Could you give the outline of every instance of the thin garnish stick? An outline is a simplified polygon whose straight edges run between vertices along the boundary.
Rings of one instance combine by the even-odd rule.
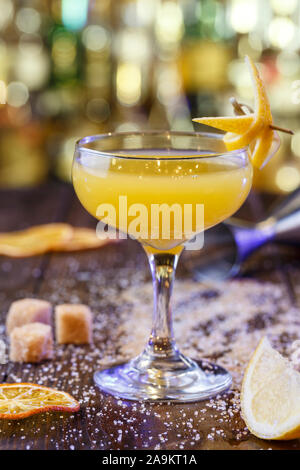
[[[233,107],[236,114],[239,115],[244,115],[246,114],[242,108],[244,106],[246,106],[253,114],[253,110],[247,105],[238,103],[236,99],[237,98],[231,97],[230,100],[229,100]],[[273,124],[268,126],[273,130],[281,131],[282,132],[292,135],[294,135],[294,132],[292,130],[274,125]]]

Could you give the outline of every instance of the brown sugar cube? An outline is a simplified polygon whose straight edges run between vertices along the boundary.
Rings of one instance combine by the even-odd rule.
[[[29,323],[37,322],[50,325],[51,324],[52,308],[51,304],[47,301],[36,299],[27,298],[19,300],[12,303],[9,309],[6,321],[6,325],[7,333],[10,334],[15,327],[19,327]]]
[[[56,307],[55,310],[56,338],[57,342],[61,344],[82,344],[91,343],[92,339],[92,314],[88,306],[81,304],[63,304]]]
[[[51,359],[53,356],[53,341],[51,326],[36,322],[14,328],[10,337],[10,360],[17,362],[32,362],[36,363],[46,359]]]

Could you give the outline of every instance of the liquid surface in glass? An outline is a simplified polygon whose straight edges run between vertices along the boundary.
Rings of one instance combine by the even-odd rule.
[[[151,204],[179,205],[184,212],[184,204],[204,204],[204,210],[203,229],[205,230],[219,223],[234,213],[242,205],[250,190],[252,178],[252,166],[245,160],[242,164],[234,157],[228,155],[212,157],[194,150],[163,150],[159,149],[147,150],[124,151],[124,156],[131,156],[135,158],[123,158],[110,156],[88,155],[83,154],[75,160],[73,167],[73,183],[77,194],[84,207],[96,218],[101,219],[97,214],[97,210],[100,204],[110,204],[116,209],[116,218],[106,219],[106,223],[130,235],[130,217],[126,220],[120,213],[119,196],[126,196],[128,209],[132,204],[142,204],[147,209],[148,217],[148,231],[140,231],[139,241],[156,249],[163,250],[169,250],[180,244],[185,240],[191,238],[197,232],[195,217],[196,211],[193,211],[193,223],[191,232],[182,235],[181,239],[174,227],[175,218],[170,217],[170,236],[168,240],[163,238],[161,224],[157,240],[150,239],[149,235],[151,226]],[[114,151],[118,155],[122,155],[122,151]]]

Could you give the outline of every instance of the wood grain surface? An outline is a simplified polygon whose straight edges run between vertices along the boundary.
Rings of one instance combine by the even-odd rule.
[[[213,401],[190,404],[147,404],[124,401],[102,394],[93,385],[93,372],[98,368],[97,357],[93,353],[93,346],[77,348],[68,345],[59,349],[53,361],[39,365],[22,365],[9,362],[0,366],[0,381],[9,383],[17,381],[39,383],[68,391],[81,401],[81,410],[76,414],[54,413],[45,413],[18,421],[0,421],[0,449],[221,449],[300,449],[300,441],[273,442],[257,439],[246,430],[239,412],[223,420],[224,410],[213,407]],[[137,277],[144,282],[151,281],[145,256],[140,246],[133,241],[123,241],[101,249],[75,253],[60,253],[21,259],[0,258],[0,339],[5,337],[4,326],[6,313],[11,302],[22,297],[36,297],[56,302],[96,302],[91,308],[99,310],[103,327],[98,334],[97,352],[111,347],[111,356],[114,352],[114,337],[118,322],[118,313],[123,309],[116,293],[135,283]],[[76,226],[95,227],[96,221],[83,210],[75,196],[71,186],[53,181],[39,188],[24,190],[0,192],[0,231],[11,231],[37,224],[64,221]],[[270,246],[254,256],[244,269],[242,277],[264,281],[270,281],[284,287],[292,305],[299,306],[299,252],[295,249]],[[253,194],[240,212],[247,219],[258,219],[263,217],[272,199]],[[178,268],[178,281],[191,277],[189,257],[184,255]],[[231,407],[232,392],[221,397],[227,407]],[[115,289],[114,300],[110,301],[110,289]],[[126,277],[126,285],[122,282]]]

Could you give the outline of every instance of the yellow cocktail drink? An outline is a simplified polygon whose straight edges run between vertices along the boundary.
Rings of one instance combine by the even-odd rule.
[[[105,222],[129,235],[134,235],[143,243],[157,249],[169,250],[195,235],[198,231],[207,229],[219,223],[234,213],[239,208],[246,198],[251,187],[252,171],[251,165],[247,163],[243,166],[238,166],[234,160],[227,156],[216,158],[194,152],[169,152],[160,150],[138,151],[133,154],[135,158],[129,159],[103,157],[100,162],[98,157],[90,158],[85,165],[84,159],[74,162],[73,171],[73,183],[77,194],[84,207],[94,216],[101,220],[103,214],[99,209],[102,203],[112,205],[116,211],[113,215],[106,213]],[[161,218],[156,233],[156,240],[153,236],[154,227],[154,218],[151,219],[151,207],[163,204],[178,211],[171,211],[169,236],[164,235]],[[130,229],[133,224],[129,224],[139,212],[133,210],[130,215],[123,213],[132,206],[137,204],[142,205],[147,212],[146,224],[140,223],[138,238]],[[185,231],[183,226],[184,216],[178,221],[179,214],[183,214],[188,204],[193,213],[191,230]],[[197,225],[195,204],[203,205],[204,211],[201,224]],[[121,200],[123,196],[126,196],[126,207]]]
[[[195,361],[183,355],[176,346],[173,333],[170,301],[178,259],[184,247],[188,249],[199,249],[203,240],[203,232],[226,219],[238,210],[248,195],[252,181],[252,168],[249,156],[254,166],[262,167],[273,154],[276,135],[269,104],[263,83],[253,62],[247,58],[255,93],[255,111],[245,116],[243,106],[236,102],[234,106],[238,116],[231,117],[196,118],[197,121],[225,131],[226,135],[203,132],[152,131],[115,133],[85,137],[76,143],[73,166],[73,181],[76,192],[83,206],[94,216],[112,228],[109,235],[119,229],[121,238],[123,233],[128,234],[142,243],[148,258],[152,275],[154,298],[153,322],[149,339],[142,353],[125,364],[115,366],[95,372],[94,381],[102,391],[130,400],[189,402],[210,398],[229,388],[232,381],[231,376],[223,367],[203,361]]]
[[[227,389],[231,383],[231,376],[225,369],[215,364],[194,361],[180,353],[175,344],[172,327],[170,300],[178,259],[183,248],[199,251],[203,242],[203,231],[221,222],[238,210],[248,195],[252,180],[252,169],[246,148],[228,152],[220,134],[178,132],[168,131],[142,132],[114,133],[83,138],[76,145],[73,164],[73,184],[79,199],[88,212],[104,223],[97,226],[99,235],[106,236],[104,228],[106,224],[110,226],[109,237],[113,239],[119,229],[119,238],[125,238],[128,234],[141,242],[149,259],[154,291],[154,308],[152,328],[148,343],[141,354],[127,363],[96,372],[94,376],[95,383],[104,391],[125,399],[142,400],[193,401],[210,397]]]

